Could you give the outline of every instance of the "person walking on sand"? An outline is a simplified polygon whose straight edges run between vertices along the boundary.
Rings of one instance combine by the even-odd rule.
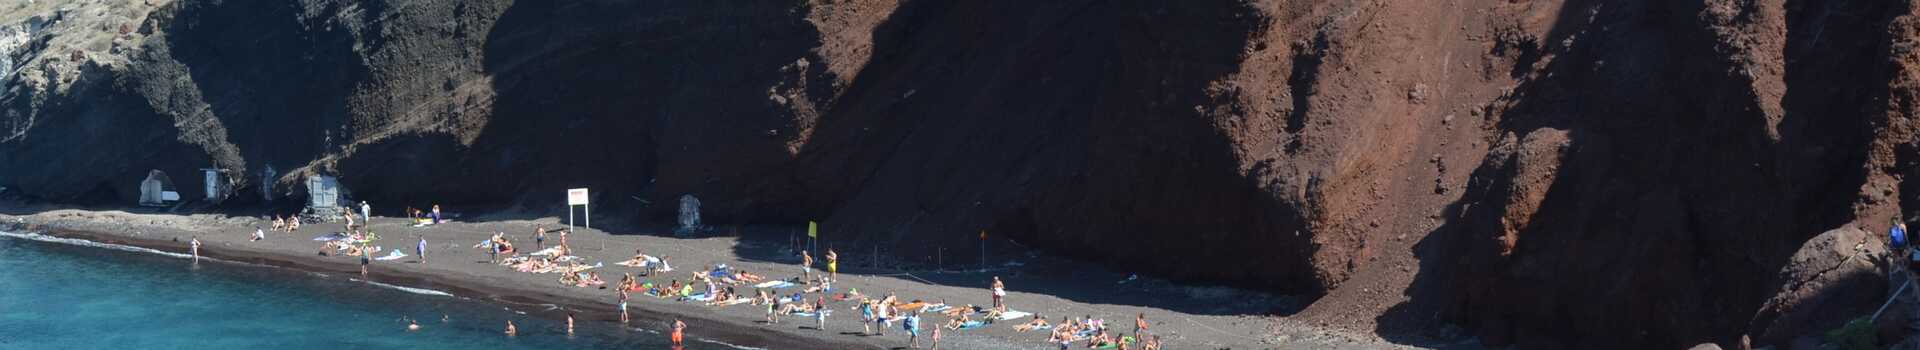
[[[417,243],[416,248],[416,253],[418,257],[419,263],[426,264],[427,252],[427,243],[424,238],[424,236],[420,236]]]
[[[827,264],[830,280],[837,280],[837,264],[838,256],[836,251],[830,248],[825,256],[828,262]]]
[[[811,272],[811,265],[814,262],[812,256],[807,251],[803,250],[801,251],[803,275],[804,276],[803,281],[812,281],[813,279]]]
[[[196,262],[200,260],[200,256],[199,251],[202,244],[197,238],[198,237],[193,237],[190,241],[190,250],[194,260]]]
[[[509,337],[516,336],[517,334],[517,328],[511,320],[508,320],[505,327],[504,334]]]
[[[684,335],[684,331],[686,327],[685,323],[678,319],[675,319],[672,325],[670,338],[671,342],[674,347],[679,347],[683,346]]]
[[[935,327],[932,329],[931,342],[931,349],[936,350],[940,349],[938,348],[942,333],[941,327]]]
[[[998,276],[994,276],[991,286],[992,292],[992,302],[994,309],[1004,312],[1006,309],[1003,299],[1006,294],[1004,284]]]
[[[905,316],[904,327],[910,336],[909,348],[918,348],[918,337],[920,329],[920,318],[917,314],[911,313]]]

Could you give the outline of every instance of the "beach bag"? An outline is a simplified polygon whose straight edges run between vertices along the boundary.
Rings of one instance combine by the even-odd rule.
[[[1891,227],[1889,233],[1890,237],[1889,244],[1894,249],[1903,249],[1907,244],[1907,240],[1906,233],[1900,226],[1896,225]]]

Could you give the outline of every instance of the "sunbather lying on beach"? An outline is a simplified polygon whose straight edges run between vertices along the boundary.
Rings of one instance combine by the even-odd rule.
[[[950,330],[958,330],[965,326],[967,323],[972,321],[968,315],[962,314],[961,316],[949,320],[943,327]]]
[[[954,308],[941,312],[950,318],[955,318],[962,317],[966,315],[974,313],[976,307],[970,304],[964,305],[966,307]]]

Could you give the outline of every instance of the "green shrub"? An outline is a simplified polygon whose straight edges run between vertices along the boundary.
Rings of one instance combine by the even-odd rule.
[[[1837,345],[1840,349],[1853,350],[1869,350],[1878,348],[1874,327],[1865,316],[1850,321],[1841,327],[1827,332],[1824,339],[1829,343]]]

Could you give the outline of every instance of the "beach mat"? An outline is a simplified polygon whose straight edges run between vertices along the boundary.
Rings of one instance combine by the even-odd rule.
[[[788,288],[796,286],[796,284],[787,281],[781,280],[783,281],[769,281],[754,285],[755,288],[764,288],[779,289]]]
[[[334,232],[332,233],[324,234],[320,236],[316,236],[312,241],[330,241],[339,240],[347,238],[347,235],[339,232]]]
[[[953,307],[949,305],[943,304],[936,304],[928,306],[920,312],[940,312],[952,309]]]
[[[986,326],[986,323],[983,321],[974,320],[976,321],[968,321],[962,325],[959,329],[963,330],[967,330],[981,328]]]
[[[384,261],[388,261],[401,259],[408,256],[399,250],[392,250],[387,256],[375,258],[375,260]]]
[[[1003,321],[1032,316],[1032,314],[1028,312],[1019,311],[1015,310],[1011,310],[1002,313],[997,319],[998,320]]]

